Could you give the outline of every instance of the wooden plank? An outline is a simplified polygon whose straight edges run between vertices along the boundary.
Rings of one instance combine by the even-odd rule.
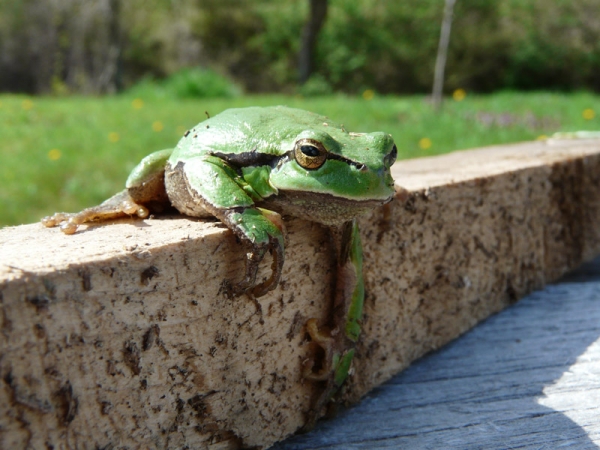
[[[178,217],[119,222],[109,226],[92,226],[71,237],[36,224],[0,230],[0,447],[44,446],[99,447],[113,446],[234,448],[241,446],[267,446],[292,434],[302,425],[320,386],[303,380],[300,368],[309,351],[303,325],[310,316],[324,321],[328,317],[332,267],[329,237],[324,227],[299,220],[288,221],[286,260],[281,286],[255,303],[245,297],[229,300],[219,292],[224,279],[240,279],[244,250],[220,224]],[[399,194],[388,210],[378,210],[360,220],[365,252],[366,301],[363,331],[345,397],[349,403],[357,400],[418,358],[447,343],[492,314],[600,252],[600,142],[570,142],[564,145],[526,143],[398,163],[394,169]]]
[[[529,449],[552,448],[597,449],[600,445],[600,276],[600,258],[561,281],[529,296],[513,307],[493,317],[444,348],[418,361],[405,371],[371,392],[363,402],[329,422],[320,423],[313,433],[297,436],[276,446],[273,450],[331,449],[377,449],[394,448],[411,449],[436,448],[461,449]]]

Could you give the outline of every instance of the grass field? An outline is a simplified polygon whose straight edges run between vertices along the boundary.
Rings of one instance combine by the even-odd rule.
[[[0,192],[0,225],[13,225],[37,221],[43,216],[56,211],[75,211],[98,203],[122,188],[128,173],[143,156],[153,151],[174,146],[184,131],[204,119],[206,110],[213,116],[228,107],[259,106],[283,104],[324,114],[352,131],[388,131],[394,136],[402,158],[426,156],[472,147],[537,139],[557,131],[600,130],[600,96],[587,93],[562,94],[546,93],[499,93],[485,96],[465,95],[460,90],[447,100],[441,113],[434,113],[424,96],[404,97],[379,97],[366,90],[362,97],[335,96],[319,98],[308,98],[277,96],[250,96],[224,100],[166,100],[135,98],[131,96],[46,98],[0,95],[0,178],[2,185]]]

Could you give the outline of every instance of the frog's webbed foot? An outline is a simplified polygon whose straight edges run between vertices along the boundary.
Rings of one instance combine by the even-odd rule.
[[[255,297],[261,297],[277,287],[281,276],[283,263],[283,249],[278,245],[273,245],[270,250],[273,260],[271,266],[271,274],[269,278],[256,285],[256,279],[259,266],[267,251],[253,251],[248,253],[246,265],[245,276],[243,280],[236,284],[232,284],[228,279],[224,283],[224,288],[227,295],[232,296],[238,296],[245,293],[248,293]]]
[[[320,393],[308,413],[307,420],[305,424],[300,431],[307,432],[311,430],[320,416],[325,406],[328,405],[332,397],[338,389],[335,383],[335,349],[335,336],[339,330],[318,329],[317,319],[313,318],[307,321],[306,325],[306,329],[311,338],[311,343],[319,348],[322,352],[316,351],[314,356],[304,361],[303,376],[306,380],[315,381],[326,382],[326,386]]]
[[[284,259],[284,228],[280,215],[274,212],[260,208],[245,208],[237,210],[231,210],[219,215],[226,224],[231,225],[236,234],[252,246],[252,250],[247,253],[245,276],[243,280],[236,284],[232,284],[228,281],[224,282],[226,295],[237,296],[247,292],[255,297],[260,297],[277,287],[281,276]],[[268,251],[272,255],[271,274],[267,279],[257,284],[256,280],[259,267]]]
[[[79,225],[90,222],[97,221],[109,220],[122,217],[135,215],[141,218],[146,218],[149,214],[149,210],[144,206],[135,202],[131,197],[128,190],[124,190],[117,194],[97,206],[85,209],[77,213],[56,213],[51,216],[44,217],[41,221],[44,226],[49,227],[59,226],[62,232],[66,234],[75,234]]]
[[[339,399],[335,400],[349,374],[355,350],[346,344],[344,337],[337,326],[330,331],[326,328],[320,330],[317,324],[317,318],[307,320],[306,327],[313,343],[322,349],[322,355],[317,354],[305,361],[303,375],[306,380],[324,382],[325,386],[317,397],[308,413],[306,422],[301,431],[306,432],[312,429],[326,406],[328,415],[334,415]]]
[[[310,358],[305,361],[303,374],[304,378],[313,381],[326,381],[331,377],[332,371],[332,365],[335,345],[335,341],[333,337],[334,331],[325,330],[320,330],[317,323],[317,319],[311,317],[306,324],[306,329],[311,338],[311,342],[320,348],[324,352],[321,358],[316,353],[314,357]]]

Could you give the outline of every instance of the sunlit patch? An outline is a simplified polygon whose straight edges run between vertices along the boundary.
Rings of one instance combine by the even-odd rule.
[[[561,412],[591,435],[597,434],[598,405],[600,405],[600,338],[590,345],[562,375],[550,385],[545,386],[543,390],[544,396],[538,399],[538,403],[555,411]]]
[[[109,141],[113,143],[115,143],[119,141],[120,140],[120,136],[118,133],[114,132],[110,132],[108,136]]]
[[[595,118],[595,112],[594,110],[590,108],[586,108],[582,113],[582,117],[586,120],[591,120]]]
[[[141,109],[144,105],[143,99],[137,98],[132,101],[132,107],[135,109]]]
[[[544,134],[537,136],[536,140],[543,141],[543,140],[547,140],[548,138],[548,136]]]
[[[61,156],[62,155],[60,150],[55,148],[53,149],[51,149],[48,153],[48,158],[53,161],[54,161],[58,160]]]
[[[374,91],[370,89],[366,89],[362,94],[363,99],[364,99],[368,101],[373,99],[375,95],[375,93]]]
[[[453,95],[453,97],[454,100],[459,102],[465,99],[466,95],[467,95],[465,90],[461,88],[454,90],[452,97]]]
[[[430,138],[424,137],[425,138],[421,138],[418,143],[420,149],[425,150],[426,150],[432,147],[432,142]]]
[[[164,127],[163,123],[159,121],[155,121],[152,125],[152,128],[154,132],[161,132],[164,128]]]
[[[21,104],[23,110],[31,110],[33,107],[34,105],[32,100],[26,99],[27,100],[23,100],[22,105]]]

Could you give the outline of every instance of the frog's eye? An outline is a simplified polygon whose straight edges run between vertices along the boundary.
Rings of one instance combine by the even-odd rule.
[[[321,143],[313,139],[301,139],[296,142],[294,150],[294,158],[300,166],[306,169],[317,169],[323,165],[327,158],[327,151]]]
[[[391,167],[394,163],[396,161],[397,155],[397,147],[394,143],[392,150],[389,154],[385,156],[384,160],[387,167]]]

